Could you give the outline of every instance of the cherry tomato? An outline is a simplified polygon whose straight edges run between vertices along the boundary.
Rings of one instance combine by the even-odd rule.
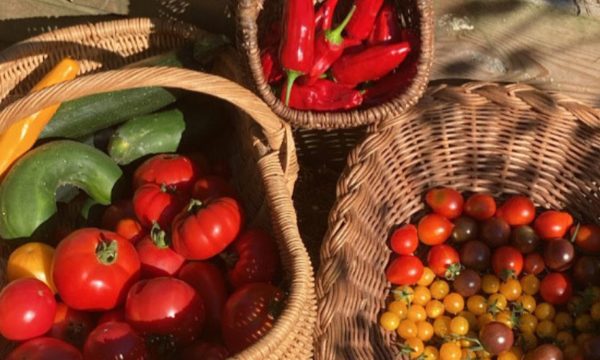
[[[535,349],[530,355],[530,360],[563,360],[563,354],[561,350],[557,346],[550,344],[543,344]]]
[[[454,242],[461,243],[468,241],[473,240],[477,237],[479,231],[477,222],[473,219],[465,216],[462,216],[454,220],[454,228],[452,232],[451,237]]]
[[[462,296],[457,293],[449,293],[443,300],[443,302],[446,312],[455,315],[461,312],[464,308],[464,300]]]
[[[587,360],[589,359],[596,360],[600,358],[600,336],[596,335],[586,340],[583,344],[582,348],[583,358]]]
[[[432,319],[435,319],[444,314],[445,310],[443,303],[438,300],[432,300],[426,304],[426,312],[428,317]]]
[[[174,276],[179,270],[185,261],[182,256],[169,247],[166,236],[166,233],[157,226],[153,226],[151,233],[145,237],[136,244],[136,248],[141,264],[142,277],[149,278],[163,276]]]
[[[572,287],[570,278],[566,275],[562,273],[551,273],[546,275],[541,282],[540,289],[541,297],[547,302],[555,305],[568,303],[572,296]]]
[[[513,278],[509,278],[500,285],[500,293],[509,301],[516,301],[521,296],[522,292],[522,288],[520,283],[517,279]]]
[[[450,334],[450,328],[451,318],[447,316],[443,315],[434,320],[433,324],[434,330],[435,335],[436,335],[441,338],[443,338]]]
[[[460,270],[460,260],[458,252],[453,247],[443,244],[432,246],[428,252],[427,259],[428,265],[437,276],[442,277],[446,277],[452,280]]]
[[[418,285],[425,286],[429,286],[435,279],[435,275],[432,270],[428,267],[425,267],[423,273],[423,274],[417,283]]]
[[[219,344],[212,343],[204,341],[198,341],[193,344],[185,348],[181,353],[178,359],[183,360],[196,360],[200,359],[207,360],[224,360],[229,357],[229,353],[227,349],[223,346]]]
[[[404,339],[407,339],[415,337],[418,335],[418,328],[416,324],[413,320],[406,319],[402,321],[401,321],[397,329],[397,331],[398,335]]]
[[[142,226],[136,219],[130,218],[125,218],[120,220],[117,224],[115,228],[115,232],[131,242],[131,243],[136,244],[144,235],[144,230]]]
[[[390,243],[392,250],[396,253],[400,255],[412,255],[416,250],[419,244],[416,225],[408,224],[403,226],[396,229],[393,233],[391,237]]]
[[[471,268],[479,271],[483,271],[489,268],[490,264],[491,252],[490,248],[484,243],[480,241],[475,240],[471,240],[462,245],[460,252],[460,262],[468,268]]]
[[[51,328],[56,311],[56,302],[53,294],[46,284],[34,278],[26,278],[13,281],[3,288],[0,294],[0,334],[10,340],[21,341],[30,339],[44,334]]]
[[[431,295],[430,291],[427,287],[423,286],[416,286],[414,290],[413,300],[413,304],[424,306],[431,300]]]
[[[481,228],[481,237],[484,242],[490,247],[495,248],[508,244],[510,238],[511,230],[510,226],[502,218],[494,217],[486,220],[483,224]]]
[[[504,324],[497,322],[492,322],[485,325],[480,331],[479,338],[485,350],[494,356],[506,351],[510,350],[514,342],[514,338],[512,330]]]
[[[537,325],[539,321],[537,317],[529,313],[523,313],[520,318],[519,321],[519,330],[523,333],[528,333],[532,334],[536,331]]]
[[[545,264],[543,258],[539,253],[528,254],[525,258],[524,263],[524,269],[526,273],[530,274],[537,275],[543,272],[545,268]]]
[[[533,228],[527,225],[523,225],[518,227],[514,229],[511,235],[511,244],[520,251],[524,254],[528,254],[534,252],[539,244],[540,240],[537,234]]]
[[[233,242],[225,254],[222,254],[228,264],[229,269],[227,274],[229,282],[235,289],[249,283],[260,282],[272,283],[279,272],[279,253],[274,239],[262,230],[258,229],[249,229],[240,235],[238,239]]]
[[[144,339],[135,332],[130,325],[124,322],[108,322],[101,324],[91,332],[85,343],[83,354],[86,360],[102,360],[125,359],[148,359],[148,354]]]
[[[416,284],[423,274],[423,265],[421,261],[418,257],[411,255],[401,255],[392,260],[386,271],[386,277],[392,284],[399,285],[409,285]]]
[[[103,216],[101,222],[103,230],[104,229],[115,231],[117,225],[120,220],[128,218],[135,218],[135,213],[133,208],[133,204],[131,200],[118,200],[112,204],[104,211]]]
[[[96,325],[91,313],[77,310],[69,308],[65,303],[57,303],[57,308],[53,324],[47,335],[67,342],[79,348],[82,348],[88,335]]]
[[[205,319],[205,309],[203,301],[192,287],[183,281],[175,278],[165,277],[159,277],[138,282],[129,290],[125,306],[125,317],[128,323],[143,334],[162,335],[173,335],[178,343],[187,344],[191,343],[200,335]]]
[[[575,256],[575,250],[572,244],[568,240],[562,239],[558,239],[549,242],[546,244],[544,252],[544,261],[547,267],[552,270],[557,271],[565,271],[571,266]]]
[[[28,341],[20,345],[11,352],[5,360],[21,360],[25,359],[30,360],[83,360],[81,352],[72,345],[61,340],[49,337],[40,337]]]
[[[470,297],[469,297],[467,301],[467,309],[472,313],[476,315],[482,315],[486,313],[487,311],[487,304],[486,300],[483,296],[479,295],[474,295]]]
[[[161,228],[168,228],[172,221],[185,205],[184,199],[172,190],[163,185],[158,185],[149,183],[142,186],[137,189],[133,198],[134,210],[136,215],[140,222],[144,227],[149,228],[155,223],[159,224]]]
[[[422,340],[416,337],[411,337],[413,338],[406,339],[405,343],[404,343],[407,349],[410,349],[410,358],[413,359],[417,359],[422,354],[424,349],[424,345]]]
[[[464,297],[468,297],[474,295],[479,292],[481,285],[481,278],[477,272],[471,269],[467,269],[462,271],[455,279],[453,284],[454,288],[460,295]]]
[[[469,330],[469,324],[466,318],[465,318],[461,316],[456,316],[451,320],[450,325],[450,330],[452,334],[462,336],[466,335]]]
[[[571,237],[575,236],[575,243],[578,247],[587,252],[594,254],[600,253],[600,226],[590,224],[586,225],[580,225],[578,231],[576,226],[572,227],[570,233]],[[575,234],[576,230],[577,232],[576,237]]]
[[[485,274],[482,278],[482,283],[481,287],[484,293],[489,294],[494,294],[498,292],[500,287],[500,281],[498,277],[492,274]]]
[[[492,217],[496,212],[496,203],[494,199],[491,195],[487,194],[474,194],[465,201],[464,207],[464,212],[469,216],[475,219],[480,221],[488,219]]]
[[[427,317],[425,308],[421,305],[415,304],[413,303],[408,309],[407,318],[410,320],[414,321],[415,323],[426,320]]]
[[[442,345],[439,352],[440,358],[440,360],[460,360],[462,355],[461,347],[457,344],[452,342],[446,342],[442,344]]]
[[[222,332],[225,343],[228,349],[234,354],[239,352],[250,346],[261,338],[273,327],[275,320],[279,314],[276,312],[281,308],[281,304],[283,300],[283,294],[281,290],[271,285],[262,283],[246,284],[234,292],[227,301],[222,316]]]
[[[528,295],[534,295],[538,293],[540,286],[540,281],[536,276],[532,274],[528,274],[528,275],[523,276],[520,281],[522,288],[524,293]]]
[[[573,276],[575,281],[579,284],[583,286],[596,285],[600,285],[600,259],[588,256],[580,256],[576,261],[573,267]]]
[[[522,254],[516,248],[509,246],[504,246],[495,250],[492,256],[492,267],[496,275],[505,279],[511,276],[517,277],[521,272],[523,268],[523,262],[524,262]]]
[[[514,195],[501,205],[498,209],[496,216],[504,219],[508,224],[512,226],[527,225],[534,221],[535,215],[535,207],[532,201],[528,197],[520,195]]]
[[[194,184],[192,194],[193,198],[204,202],[220,197],[229,197],[236,198],[237,194],[233,187],[224,179],[222,177],[209,175],[209,176],[200,177]]]
[[[443,280],[439,279],[440,280],[436,280],[431,284],[430,289],[431,294],[433,298],[439,300],[444,298],[449,292],[449,286],[447,282]]]
[[[56,290],[51,273],[52,263],[54,256],[54,248],[47,244],[36,242],[30,242],[20,246],[11,253],[8,259],[6,267],[6,274],[9,282],[22,278],[35,278],[43,282],[56,294]]]
[[[420,340],[424,341],[428,341],[432,338],[434,334],[434,330],[432,324],[426,321],[420,321],[416,323],[417,327],[417,336]]]
[[[408,313],[408,309],[407,304],[403,301],[399,300],[395,300],[389,304],[388,307],[388,311],[389,311],[396,314],[401,318],[399,319],[403,320],[406,318]]]
[[[135,190],[145,184],[150,183],[174,187],[178,190],[186,193],[190,192],[198,175],[199,171],[194,163],[187,157],[175,154],[160,154],[152,157],[140,165],[136,170],[133,176],[133,183]]]
[[[93,228],[85,228],[76,231],[61,241],[56,250],[53,266],[53,276],[55,284],[62,299],[69,307],[80,310],[108,310],[116,307],[121,303],[129,287],[139,278],[140,268],[140,262],[135,248],[129,241],[114,233]]]
[[[462,214],[464,200],[461,194],[456,190],[448,188],[436,188],[428,191],[425,199],[427,204],[431,207],[434,212],[450,219],[456,218]]]
[[[547,320],[551,320],[555,317],[556,312],[553,305],[549,303],[542,303],[537,306],[535,311],[535,315],[540,321]]]
[[[418,236],[421,242],[430,246],[441,244],[445,242],[450,236],[453,230],[454,224],[444,217],[438,214],[428,214],[421,219],[418,225]]]
[[[540,214],[536,219],[533,227],[541,239],[546,240],[559,239],[564,237],[566,233],[573,223],[573,219],[570,213],[551,210],[549,210]]]
[[[558,330],[564,330],[569,328],[573,326],[573,319],[569,313],[565,312],[560,312],[555,315],[554,321],[556,325]]]
[[[189,208],[178,215],[173,222],[172,244],[175,250],[187,259],[196,260],[204,260],[212,257],[223,251],[239,234],[242,224],[242,210],[240,204],[234,199],[225,197],[216,199],[204,204],[197,201],[192,202]]]
[[[380,324],[385,330],[390,331],[395,331],[398,327],[400,323],[401,319],[399,315],[395,313],[388,311],[382,314],[380,318]]]
[[[556,326],[552,321],[548,320],[543,320],[538,323],[538,324],[536,328],[536,335],[541,339],[552,339],[556,336],[557,330]]]

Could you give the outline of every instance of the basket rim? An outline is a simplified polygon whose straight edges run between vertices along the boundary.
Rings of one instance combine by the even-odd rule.
[[[296,110],[286,106],[273,93],[270,87],[265,80],[260,59],[260,50],[258,46],[257,32],[258,32],[257,20],[265,0],[240,0],[238,3],[237,22],[239,29],[238,46],[246,58],[250,71],[250,76],[253,88],[275,113],[295,127],[311,129],[337,129],[358,127],[375,123],[400,114],[416,104],[426,90],[434,56],[434,23],[433,2],[429,0],[416,0],[420,27],[419,27],[421,46],[419,56],[417,60],[417,71],[414,79],[410,86],[402,93],[382,104],[364,109],[358,109],[340,112],[321,112]]]

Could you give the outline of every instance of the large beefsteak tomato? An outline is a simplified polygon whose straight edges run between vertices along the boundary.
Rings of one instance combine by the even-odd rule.
[[[198,169],[194,163],[187,157],[176,154],[159,154],[148,159],[136,169],[133,178],[133,183],[135,190],[144,184],[151,183],[159,185],[171,186],[182,192],[189,194],[195,181],[198,176]]]
[[[245,232],[235,241],[231,245],[224,257],[230,267],[228,274],[228,279],[235,289],[247,284],[257,282],[272,282],[279,270],[279,258],[277,246],[274,240],[266,233],[259,229],[250,229]]]

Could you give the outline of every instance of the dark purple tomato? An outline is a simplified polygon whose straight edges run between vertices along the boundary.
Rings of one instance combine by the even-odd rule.
[[[544,344],[539,346],[533,351],[528,359],[533,360],[563,360],[563,354],[561,350],[557,346],[550,344]]]
[[[544,261],[547,267],[553,270],[558,271],[563,271],[567,269],[571,266],[574,259],[575,253],[574,247],[568,240],[564,239],[559,239],[553,240],[547,242],[544,252]]]
[[[582,348],[583,356],[584,360],[600,360],[600,336],[595,336],[590,338],[584,342]]]
[[[524,254],[527,254],[535,251],[540,242],[540,240],[534,229],[532,227],[525,225],[518,227],[514,229],[511,235],[511,244],[520,251]]]
[[[508,244],[510,236],[511,230],[510,225],[506,221],[501,218],[494,217],[485,221],[481,227],[480,236],[483,241],[492,248],[499,247]]]
[[[579,284],[584,286],[593,285],[600,285],[600,259],[588,256],[580,256],[575,262],[573,268],[573,276],[575,281]]]
[[[469,217],[462,216],[454,220],[454,228],[450,238],[457,243],[462,243],[467,241],[472,240],[477,236],[478,232],[478,226],[477,222],[473,219]]]
[[[489,268],[490,264],[491,252],[490,248],[485,243],[475,240],[470,241],[462,245],[460,252],[460,260],[462,264],[468,268],[474,269],[480,271],[484,271]]]
[[[479,292],[481,285],[481,278],[478,273],[478,272],[471,269],[466,269],[461,272],[455,279],[453,284],[454,288],[459,294],[465,298],[474,295]]]
[[[481,329],[479,334],[479,338],[485,350],[493,355],[497,355],[504,351],[510,350],[514,342],[514,336],[512,330],[504,324],[499,322],[490,322]]]

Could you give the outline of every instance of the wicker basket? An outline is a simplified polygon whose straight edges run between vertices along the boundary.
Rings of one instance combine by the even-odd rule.
[[[418,55],[410,58],[418,64],[414,80],[406,90],[385,103],[376,106],[341,112],[316,112],[295,110],[285,106],[273,92],[264,77],[260,57],[258,39],[268,28],[269,20],[280,18],[281,14],[282,1],[248,0],[240,0],[237,5],[238,40],[240,49],[244,54],[255,89],[275,113],[296,127],[319,129],[349,128],[373,123],[393,115],[399,114],[415,104],[422,95],[426,87],[433,58],[433,36],[434,32],[433,19],[433,6],[431,0],[417,0],[397,1],[402,24],[419,34],[421,44]]]
[[[158,86],[177,88],[210,95],[230,103],[235,123],[235,133],[230,138],[235,149],[232,167],[236,179],[245,179],[237,184],[249,223],[271,229],[279,245],[288,293],[286,307],[276,322],[274,328],[258,342],[235,357],[241,359],[302,359],[311,357],[316,308],[312,268],[305,248],[299,235],[291,196],[298,169],[294,144],[290,129],[258,98],[249,91],[224,78],[184,69],[170,68],[141,68],[109,71],[78,78],[26,96],[10,103],[0,111],[0,133],[12,122],[49,105],[96,93],[139,87]],[[83,72],[116,67],[144,56],[163,51],[193,39],[202,32],[190,26],[145,19],[135,19],[69,28],[18,44],[2,57],[3,101],[9,92],[16,96],[24,91],[44,73],[38,70],[66,55],[83,61]],[[235,74],[240,65],[225,58],[219,62],[229,65],[226,70]],[[64,45],[58,55],[53,38]],[[4,79],[12,80],[11,85],[5,84]],[[24,53],[29,55],[22,58],[17,57]],[[2,259],[8,256],[5,250]],[[24,85],[19,81],[26,81],[28,85]],[[101,45],[95,45],[101,39]]]
[[[377,320],[390,289],[384,273],[391,253],[386,242],[392,225],[414,221],[418,212],[424,209],[422,197],[425,191],[434,186],[451,186],[463,191],[487,191],[497,196],[513,193],[522,193],[531,196],[537,205],[561,209],[566,208],[585,221],[597,221],[600,216],[599,180],[600,176],[600,112],[561,95],[543,93],[527,85],[501,85],[485,83],[471,83],[458,87],[441,86],[430,89],[419,105],[401,116],[387,119],[369,128],[366,138],[349,154],[347,166],[337,186],[337,199],[329,218],[329,228],[321,250],[321,261],[316,281],[318,308],[315,354],[317,359],[394,359],[398,352],[396,334],[382,331]]]

